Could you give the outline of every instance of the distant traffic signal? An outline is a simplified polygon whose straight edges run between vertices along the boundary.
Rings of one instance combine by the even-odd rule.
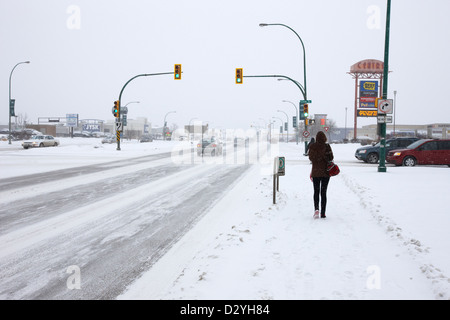
[[[181,80],[181,75],[182,73],[181,68],[181,64],[175,64],[174,67],[174,79],[177,80]]]
[[[308,108],[309,110],[308,106],[309,108],[308,104],[304,104],[303,109],[303,114],[306,119],[309,115],[309,111]]]
[[[235,78],[236,84],[242,84],[243,80],[243,69],[241,68],[236,68],[236,74]]]
[[[114,117],[118,118],[119,116],[119,100],[118,100],[114,102],[113,113]]]
[[[300,103],[300,120],[305,120],[304,113],[304,105]]]
[[[13,117],[15,116],[15,99],[10,99],[10,116]]]

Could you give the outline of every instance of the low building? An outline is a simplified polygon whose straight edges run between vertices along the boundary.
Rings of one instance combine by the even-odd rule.
[[[138,117],[135,119],[127,119],[126,124],[123,129],[123,135],[124,139],[140,139],[144,135],[150,134],[152,129],[151,124],[146,117]],[[104,132],[112,134],[115,133],[115,127],[116,125],[115,120],[109,120],[104,123]]]

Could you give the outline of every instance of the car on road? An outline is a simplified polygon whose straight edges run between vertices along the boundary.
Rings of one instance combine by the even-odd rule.
[[[402,165],[406,166],[425,165],[446,165],[450,167],[450,139],[422,139],[413,143],[404,149],[390,150],[386,159],[388,163],[394,164],[398,166]]]
[[[207,154],[211,156],[217,156],[222,154],[223,148],[223,143],[216,138],[212,137],[214,138],[210,138],[204,139],[197,144],[197,152],[198,156]]]
[[[59,140],[50,135],[35,135],[30,138],[30,140],[23,141],[22,145],[24,149],[27,149],[31,147],[39,147],[58,146],[59,144]]]
[[[105,136],[102,140],[101,142],[102,144],[107,143],[111,144],[112,143],[116,142],[116,137],[113,135],[108,135],[110,136]]]
[[[366,146],[357,149],[355,153],[355,157],[359,160],[361,160],[365,162],[374,164],[378,163],[380,156],[380,142],[374,145]],[[386,140],[386,155],[391,150],[405,148],[412,143],[419,140],[418,138],[414,137],[404,137],[406,138],[400,137],[402,138],[394,138]]]
[[[142,136],[140,140],[141,144],[143,142],[153,142],[153,140],[152,136],[146,135],[144,136]]]

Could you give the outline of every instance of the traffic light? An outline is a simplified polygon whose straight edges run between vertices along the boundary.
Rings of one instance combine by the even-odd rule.
[[[118,118],[119,116],[119,100],[118,100],[114,102],[113,113],[114,117]]]
[[[305,120],[304,111],[304,105],[300,103],[300,120]]]
[[[10,116],[13,117],[15,116],[15,99],[10,99]]]
[[[174,67],[174,79],[177,80],[181,80],[181,75],[182,73],[181,68],[181,64],[175,64]]]
[[[243,80],[243,69],[241,68],[236,68],[236,76],[235,78],[236,84],[242,84]]]
[[[303,114],[306,119],[309,115],[308,104],[305,104],[303,107]]]

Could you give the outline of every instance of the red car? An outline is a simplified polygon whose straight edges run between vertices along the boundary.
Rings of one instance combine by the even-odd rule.
[[[393,150],[388,152],[386,159],[387,162],[398,166],[402,165],[406,166],[425,165],[448,165],[450,168],[450,139],[439,140],[437,139],[422,139],[411,144],[406,148]]]

